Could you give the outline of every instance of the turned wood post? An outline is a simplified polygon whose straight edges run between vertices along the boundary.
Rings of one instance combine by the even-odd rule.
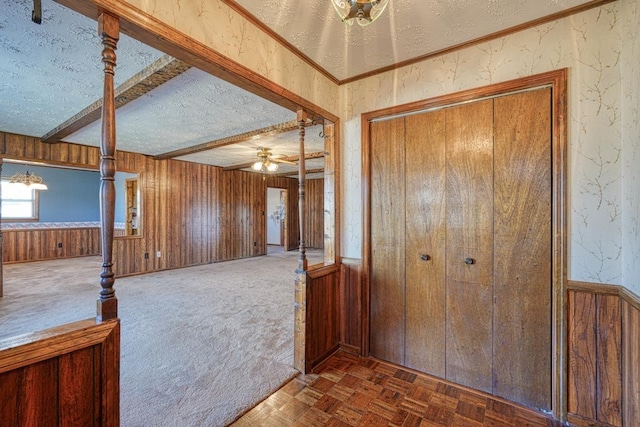
[[[307,115],[303,110],[298,110],[297,116],[300,138],[299,173],[299,188],[298,192],[299,214],[299,224],[300,238],[298,264],[296,271],[295,290],[295,305],[294,334],[294,367],[303,373],[307,373],[306,358],[306,279],[307,261],[304,235],[305,209],[305,179],[306,175],[305,166],[304,140],[305,134],[305,126]]]
[[[305,137],[305,132],[306,114],[302,109],[298,111],[299,145],[299,174],[298,178],[299,212],[299,228],[300,232],[299,253],[298,261],[299,269],[306,271],[307,269],[307,264],[305,240],[304,232],[305,226],[305,186],[306,178],[305,155],[305,149],[304,145]]]
[[[3,297],[3,255],[4,251],[3,242],[3,233],[0,227],[0,297]],[[2,203],[2,196],[1,185],[0,188],[0,224],[2,221],[1,211]],[[0,158],[0,176],[2,172],[3,163],[3,160],[4,159]]]
[[[116,168],[115,160],[116,142],[114,85],[114,71],[116,64],[116,56],[115,52],[119,36],[119,19],[103,12],[98,19],[98,31],[103,43],[102,60],[104,67],[104,87],[102,112],[101,151],[100,172],[101,176],[100,199],[101,227],[102,271],[100,275],[100,283],[102,288],[97,305],[97,317],[99,321],[117,318],[117,300],[113,286],[115,281],[114,274],[112,270],[112,258],[115,212],[115,184],[114,180]]]

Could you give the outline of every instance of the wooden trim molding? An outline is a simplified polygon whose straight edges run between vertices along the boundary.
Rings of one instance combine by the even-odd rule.
[[[114,326],[120,321],[116,319],[99,323],[94,318],[75,322],[49,329],[17,336],[0,341],[0,352],[2,356],[0,360],[0,374],[81,349],[101,343],[113,332]]]
[[[637,310],[640,310],[640,297],[632,291],[623,286],[619,285],[604,284],[569,280],[567,282],[567,291],[575,291],[606,295],[619,296],[624,301],[633,307]]]
[[[361,117],[362,162],[363,232],[363,264],[362,268],[363,286],[363,355],[369,356],[369,338],[371,255],[371,148],[370,125],[372,121],[390,118],[394,116],[435,109],[468,101],[477,100],[550,85],[552,92],[552,207],[552,278],[553,295],[552,300],[552,410],[557,419],[563,420],[566,416],[566,360],[567,356],[566,321],[567,236],[566,207],[567,147],[567,68],[535,75],[401,105],[364,113]]]

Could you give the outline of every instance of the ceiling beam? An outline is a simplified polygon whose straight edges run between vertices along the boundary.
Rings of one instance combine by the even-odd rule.
[[[285,172],[274,174],[269,174],[270,176],[279,177],[298,176],[298,170],[294,170],[290,172]],[[314,169],[308,169],[305,171],[305,175],[317,173],[324,172],[324,168],[316,168]]]
[[[227,137],[172,151],[153,156],[155,160],[163,160],[183,156],[213,149],[229,145],[253,140],[264,137],[273,136],[298,129],[298,122],[295,120],[282,123],[251,131],[232,136]],[[316,123],[310,121],[305,126],[311,126]]]
[[[250,167],[260,159],[257,158],[250,162],[224,167],[223,170],[226,171],[241,169]],[[306,160],[310,159],[314,159],[321,158],[325,156],[325,152],[312,152],[314,153],[309,153],[304,156]],[[297,162],[299,159],[299,155],[295,155],[286,157],[278,158],[271,158],[277,163],[278,159],[289,162]]]
[[[116,88],[115,93],[115,107],[119,108],[138,98],[191,68],[191,66],[168,55],[164,56],[157,60]],[[100,119],[103,100],[99,99],[61,124],[45,134],[41,139],[44,143],[57,143],[67,136]]]

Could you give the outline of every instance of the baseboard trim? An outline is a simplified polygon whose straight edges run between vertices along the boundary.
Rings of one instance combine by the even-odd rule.
[[[341,351],[358,356],[361,356],[361,350],[359,347],[352,345],[344,343],[340,343],[339,347],[339,351]]]
[[[578,415],[569,413],[567,416],[567,420],[570,426],[581,427],[615,427],[610,424],[596,421],[589,419],[583,417]]]

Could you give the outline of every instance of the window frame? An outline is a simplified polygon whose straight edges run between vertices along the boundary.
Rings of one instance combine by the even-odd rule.
[[[30,201],[32,209],[32,217],[7,217],[3,216],[0,208],[0,216],[3,222],[39,222],[39,191],[35,189],[31,189],[33,197],[30,199],[5,199],[4,194],[0,188],[1,197],[0,203],[3,203],[7,201],[15,201],[19,202]],[[9,183],[10,179],[3,176],[0,180],[0,186],[3,183]]]

